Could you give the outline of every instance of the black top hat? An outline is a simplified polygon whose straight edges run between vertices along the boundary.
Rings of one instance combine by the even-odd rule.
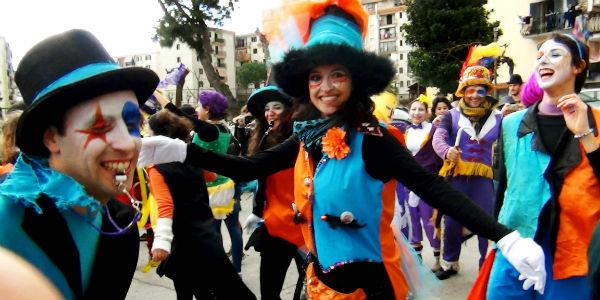
[[[159,80],[156,74],[149,69],[137,67],[127,68],[120,68],[96,38],[90,32],[76,29],[49,37],[40,42],[27,52],[21,61],[15,74],[15,81],[20,90],[25,102],[28,106],[21,117],[17,127],[16,143],[22,152],[35,155],[46,156],[48,152],[42,141],[43,134],[53,120],[60,120],[68,109],[89,99],[105,94],[122,90],[130,90],[134,92],[140,105],[144,103],[151,95],[157,86]]]
[[[511,75],[509,80],[508,83],[509,84],[523,84],[523,81],[520,75],[518,74],[514,74],[512,75]]]
[[[269,102],[274,101],[278,101],[284,104],[284,105],[291,106],[292,102],[290,98],[282,93],[276,86],[268,86],[258,89],[252,93],[248,99],[247,104],[248,111],[256,118],[264,117],[264,111],[265,105]]]

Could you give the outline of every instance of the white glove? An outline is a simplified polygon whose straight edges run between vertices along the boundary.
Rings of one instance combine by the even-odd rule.
[[[163,136],[142,137],[142,145],[137,165],[139,167],[144,167],[151,164],[156,164],[172,162],[182,162],[185,160],[187,153],[187,146],[185,142],[178,139],[174,139]]]
[[[258,224],[264,220],[261,218],[252,213],[251,213],[246,219],[244,222],[243,227],[247,234],[248,233],[249,234],[258,227]]]
[[[420,201],[420,197],[415,194],[415,193],[411,191],[409,194],[408,199],[408,205],[411,207],[418,207],[419,201]]]
[[[537,243],[530,238],[522,238],[518,231],[513,231],[497,242],[498,247],[506,258],[519,273],[519,280],[524,280],[523,289],[526,290],[533,286],[536,291],[543,295],[546,279],[545,262],[543,250]]]

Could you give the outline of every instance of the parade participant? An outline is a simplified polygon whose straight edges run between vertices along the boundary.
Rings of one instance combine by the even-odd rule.
[[[524,108],[521,98],[521,91],[523,84],[523,80],[519,74],[512,74],[508,82],[508,92],[509,94],[501,99],[500,107],[499,108],[504,116]]]
[[[0,245],[20,255],[45,275],[66,299],[94,298],[99,299],[125,299],[136,267],[139,250],[139,238],[134,209],[113,199],[130,187],[141,144],[139,104],[147,100],[159,81],[154,71],[143,68],[120,68],[92,34],[81,30],[71,30],[43,40],[25,54],[15,74],[15,80],[28,107],[22,114],[17,126],[16,142],[21,152],[13,170],[0,186]]]
[[[254,200],[255,204],[252,212],[245,221],[244,228],[250,229],[255,228],[260,221],[264,219],[264,224],[253,231],[253,236],[249,240],[254,241],[254,249],[261,254],[260,275],[261,299],[279,299],[286,274],[291,261],[295,261],[299,277],[294,299],[298,299],[304,278],[304,259],[297,249],[304,246],[304,242],[298,220],[295,220],[293,206],[294,199],[293,178],[293,168],[289,168],[274,174],[258,179],[258,188]],[[250,155],[273,147],[286,140],[292,134],[291,111],[292,99],[282,94],[275,85],[258,89],[248,98],[248,109],[255,119],[257,124],[250,141],[249,150]]]
[[[548,277],[543,295],[529,291],[523,291],[519,288],[518,275],[502,253],[496,253],[490,275],[486,299],[592,299],[591,286],[587,277],[589,270],[587,258],[587,252],[594,227],[600,218],[600,160],[599,139],[597,131],[600,120],[600,110],[588,106],[577,96],[586,80],[589,61],[589,51],[586,45],[570,35],[555,35],[541,45],[535,70],[537,82],[543,91],[543,98],[525,110],[508,115],[503,121],[500,148],[501,176],[497,203],[500,208],[498,218],[500,222],[518,230],[523,236],[533,238],[543,247]]]
[[[461,221],[474,231],[495,241],[518,234],[497,223],[463,195],[450,187],[442,178],[423,169],[406,149],[373,116],[373,103],[368,97],[382,91],[392,79],[395,73],[392,63],[386,58],[363,51],[361,34],[366,32],[368,14],[357,0],[343,1],[302,1],[305,6],[302,10],[311,19],[297,24],[305,24],[309,38],[303,48],[290,50],[274,68],[275,80],[285,93],[297,99],[299,107],[297,113],[298,117],[307,120],[294,122],[294,134],[286,141],[273,148],[245,157],[218,154],[198,147],[162,137],[144,140],[142,163],[171,159],[202,167],[243,180],[269,175],[293,166],[296,214],[296,218],[302,218],[302,232],[312,258],[307,270],[307,292],[310,299],[406,299],[409,292],[405,275],[400,268],[401,257],[390,225],[394,209],[395,178],[435,207]],[[543,267],[538,266],[542,259],[540,247],[529,239],[519,238],[503,249],[528,280],[543,286]]]
[[[17,123],[22,112],[18,111],[16,112],[9,113],[3,121],[1,126],[0,145],[0,183],[4,180],[5,176],[13,169],[15,162],[18,156],[19,151],[16,145],[16,131]]]
[[[241,275],[241,264],[243,253],[242,229],[239,220],[239,213],[241,209],[240,198],[241,200],[241,187],[235,184],[231,179],[219,174],[216,180],[207,182],[208,190],[212,209],[215,220],[215,229],[219,237],[221,237],[221,220],[225,219],[225,224],[230,236],[231,244],[231,253],[234,266]],[[199,146],[218,153],[227,153],[232,141],[232,136],[227,124],[224,120],[229,103],[226,97],[218,92],[210,91],[204,91],[199,94],[197,111],[199,119],[208,123],[214,124],[218,129],[219,133],[217,139],[213,140],[206,139],[203,135],[196,133],[193,138],[193,142]]]
[[[594,299],[598,299],[600,296],[600,222],[598,222],[592,236],[588,250],[588,254],[589,274],[588,276],[592,286],[592,290]]]
[[[498,139],[502,115],[498,111],[493,109],[494,104],[486,97],[494,88],[490,80],[490,73],[488,69],[482,66],[470,66],[465,69],[460,79],[459,85],[455,94],[461,99],[458,107],[452,109],[445,114],[433,137],[433,146],[436,153],[446,160],[439,173],[446,178],[453,187],[469,196],[486,214],[491,216],[493,212],[494,196],[492,177],[492,145]],[[444,244],[442,265],[443,269],[436,272],[437,277],[442,280],[456,274],[459,269],[459,260],[463,238],[463,222],[447,215],[443,218],[445,227],[443,236]],[[480,266],[483,261],[488,247],[488,239],[479,236]]]
[[[451,103],[446,97],[440,96],[436,96],[432,102],[432,107],[431,111],[432,115],[430,120],[433,125],[438,126],[439,126],[443,117],[446,112],[452,108],[453,108]]]
[[[156,200],[159,214],[155,228],[155,237],[152,249],[152,260],[162,262],[157,271],[160,276],[165,275],[173,280],[178,299],[216,299],[255,299],[254,295],[244,284],[225,253],[221,240],[214,230],[212,212],[209,205],[208,194],[202,170],[176,162],[151,166],[147,168],[151,192]],[[166,110],[162,110],[150,118],[149,123],[152,134],[161,135],[186,141],[190,138],[191,122]]]
[[[415,100],[410,103],[409,114],[411,118],[411,123],[405,130],[404,134],[407,148],[422,167],[433,173],[437,173],[441,165],[441,160],[437,155],[433,149],[432,140],[436,127],[426,121],[428,114],[428,107],[427,103]],[[421,200],[414,192],[410,192],[407,200],[412,232],[410,242],[416,252],[420,255],[423,248],[422,243],[424,230],[432,248],[435,261],[432,271],[437,271],[441,268],[439,260],[441,242],[435,235],[435,225],[432,221],[433,209],[426,202]]]

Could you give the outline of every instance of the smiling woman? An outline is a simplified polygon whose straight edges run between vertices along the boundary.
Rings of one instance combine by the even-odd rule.
[[[535,79],[543,91],[542,100],[535,103],[527,109],[512,113],[503,120],[500,148],[499,188],[496,206],[499,211],[498,220],[502,223],[518,229],[524,236],[533,237],[544,247],[546,269],[548,273],[544,297],[548,299],[592,299],[590,282],[586,276],[588,272],[587,252],[593,229],[600,218],[600,158],[598,127],[600,123],[600,111],[584,103],[578,95],[586,79],[589,60],[589,48],[573,35],[554,35],[541,45],[536,62]],[[516,276],[504,255],[496,254],[491,272],[487,286],[487,295],[482,295],[481,299],[522,299],[535,297],[534,293],[521,290]]]

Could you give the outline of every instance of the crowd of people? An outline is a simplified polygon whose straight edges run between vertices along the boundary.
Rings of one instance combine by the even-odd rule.
[[[201,91],[195,107],[177,107],[157,89],[159,78],[149,68],[119,68],[95,36],[84,30],[71,30],[42,40],[24,56],[14,77],[27,106],[22,112],[12,112],[3,120],[0,159],[0,258],[20,280],[13,285],[0,284],[0,295],[57,299],[125,299],[139,258],[140,230],[145,225],[151,266],[158,265],[157,274],[172,279],[178,299],[257,299],[242,278],[243,230],[250,235],[246,246],[260,253],[260,299],[280,299],[287,271],[292,260],[299,272],[293,299],[417,299],[428,294],[424,274],[406,266],[412,263],[443,281],[458,273],[462,243],[477,234],[480,271],[468,299],[592,299],[599,296],[600,146],[600,111],[585,104],[577,95],[585,82],[589,61],[589,47],[571,35],[554,35],[540,46],[534,74],[525,83],[517,73],[510,77],[507,96],[499,100],[492,98],[494,73],[483,64],[464,64],[452,101],[441,95],[428,102],[419,97],[408,104],[408,122],[390,121],[394,106],[384,92],[396,73],[390,59],[363,50],[369,17],[359,1],[326,0],[293,7],[299,21],[304,46],[288,50],[273,66],[273,82],[253,92],[232,127],[226,122],[230,99],[215,91]],[[249,189],[254,196],[252,213],[240,222],[241,193]],[[142,107],[152,95],[162,109],[146,117]],[[224,220],[232,247],[225,251],[220,229]],[[372,97],[381,94],[386,109],[377,109]],[[425,267],[421,258],[432,254],[434,265]],[[433,253],[423,252],[425,235]]]

